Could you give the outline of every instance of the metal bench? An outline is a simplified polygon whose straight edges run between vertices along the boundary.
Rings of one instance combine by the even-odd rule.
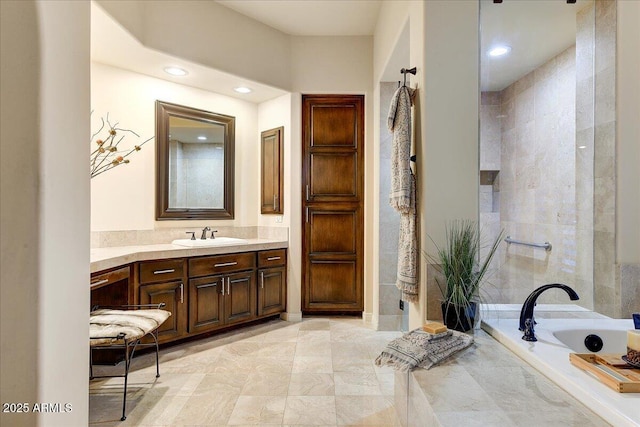
[[[138,346],[155,346],[156,352],[156,378],[160,376],[159,369],[159,358],[158,329],[171,314],[170,312],[162,309],[166,304],[159,304],[111,306],[94,306],[90,314],[90,379],[124,377],[124,389],[122,415],[121,420],[126,420],[126,404],[128,375],[133,354]],[[109,375],[93,376],[93,350],[115,349],[120,348],[124,349],[125,361],[125,371],[123,375]],[[142,338],[149,335],[153,338],[154,343],[141,343]]]

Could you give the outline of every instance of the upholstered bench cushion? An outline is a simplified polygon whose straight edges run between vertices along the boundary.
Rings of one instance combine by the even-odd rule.
[[[127,341],[138,339],[159,327],[171,314],[169,311],[158,309],[124,310],[103,309],[92,311],[90,317],[90,342],[91,346],[95,346],[116,344],[120,340],[104,337],[116,337],[120,334],[124,334]]]

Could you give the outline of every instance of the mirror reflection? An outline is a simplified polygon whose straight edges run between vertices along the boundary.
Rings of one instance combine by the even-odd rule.
[[[234,121],[233,117],[158,101],[157,106],[157,134],[158,138],[157,179],[157,219],[233,219]]]
[[[170,117],[169,154],[169,208],[224,208],[224,182],[223,175],[219,172],[224,171],[224,126],[216,123],[210,123],[178,117]]]

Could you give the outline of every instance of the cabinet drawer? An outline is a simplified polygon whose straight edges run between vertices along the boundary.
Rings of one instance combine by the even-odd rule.
[[[142,283],[165,282],[182,279],[184,272],[184,259],[171,259],[169,260],[143,262],[139,263],[139,282]]]
[[[205,257],[193,258],[189,260],[189,276],[194,277],[225,273],[234,271],[238,271],[255,268],[255,252],[243,253],[224,255]]]
[[[91,290],[98,289],[102,287],[107,286],[122,280],[129,280],[129,265],[118,269],[107,272],[102,273],[98,273],[91,276],[90,284]]]
[[[281,266],[286,264],[286,249],[279,249],[277,250],[271,250],[258,252],[258,268]]]

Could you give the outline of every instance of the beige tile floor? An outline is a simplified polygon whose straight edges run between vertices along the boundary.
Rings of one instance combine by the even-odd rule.
[[[302,322],[293,323],[276,320],[162,350],[160,356],[160,378],[155,379],[155,358],[152,353],[134,359],[129,379],[126,421],[120,422],[123,379],[96,379],[90,383],[90,422],[92,426],[240,426],[244,425],[311,426],[400,426],[393,404],[394,371],[388,367],[380,368],[374,365],[375,358],[390,340],[398,336],[400,332],[379,332],[366,327],[359,318],[304,318]]]

